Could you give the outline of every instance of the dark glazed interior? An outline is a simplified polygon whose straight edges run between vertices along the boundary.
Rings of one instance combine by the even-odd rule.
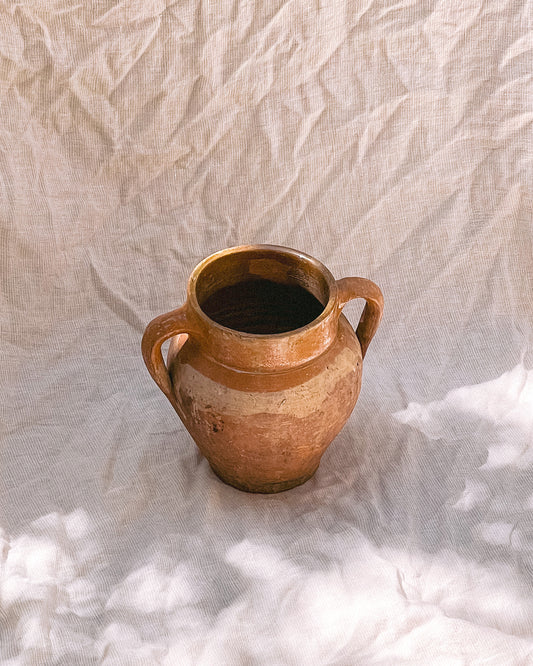
[[[221,325],[242,332],[256,334],[276,334],[298,329],[312,322],[322,313],[329,298],[329,287],[326,279],[317,266],[300,257],[269,250],[251,250],[219,257],[205,267],[199,275],[196,284],[196,296],[201,309],[209,318]]]

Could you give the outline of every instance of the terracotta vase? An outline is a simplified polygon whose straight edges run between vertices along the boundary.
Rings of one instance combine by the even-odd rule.
[[[215,473],[225,482],[239,489],[252,492],[275,493],[302,484],[314,474],[325,450],[341,429],[355,406],[360,390],[363,358],[380,322],[383,308],[383,296],[377,285],[364,278],[352,277],[335,280],[327,268],[311,256],[289,248],[267,245],[249,245],[222,250],[203,260],[189,277],[186,302],[182,307],[154,319],[147,327],[142,340],[143,358],[152,377],[169,400]],[[345,303],[357,297],[367,302],[355,333],[342,313]],[[171,337],[166,366],[161,355],[161,345]]]

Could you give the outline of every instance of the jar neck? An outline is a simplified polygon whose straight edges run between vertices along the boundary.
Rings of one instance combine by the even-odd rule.
[[[306,364],[326,351],[336,338],[340,313],[340,308],[334,306],[326,316],[300,329],[281,334],[269,335],[256,335],[243,333],[215,325],[191,308],[189,310],[191,323],[199,335],[199,343],[203,352],[219,363],[237,370],[247,372],[281,372]]]
[[[281,372],[307,363],[324,352],[336,338],[340,311],[337,283],[327,268],[311,256],[289,248],[266,245],[250,245],[223,250],[203,260],[194,270],[189,280],[187,294],[188,318],[199,339],[203,351],[218,362],[241,371]],[[292,310],[283,300],[286,289],[304,290],[317,305],[324,307],[320,313],[312,309],[311,321],[305,319],[306,310],[303,305],[304,319],[296,323],[296,327],[284,332],[276,332],[267,326],[259,333],[244,332],[247,328],[238,326],[249,317],[255,317],[263,311],[262,301],[253,301],[255,287],[267,283],[274,286],[275,298],[269,301],[270,316],[285,305],[285,312]],[[248,284],[248,293],[252,292],[252,301],[240,300],[237,296],[224,305],[223,310],[235,311],[244,320],[236,325],[210,312],[208,305],[211,299],[224,300],[220,296],[227,288]],[[282,287],[278,298],[275,285]],[[295,308],[304,303],[296,298]]]

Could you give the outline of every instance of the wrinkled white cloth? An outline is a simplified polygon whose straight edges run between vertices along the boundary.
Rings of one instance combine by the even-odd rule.
[[[0,237],[2,425],[0,435],[0,664],[4,665],[281,666],[533,665],[533,213],[533,3],[529,0],[283,0],[263,1],[75,0],[0,1]],[[148,320],[183,303],[187,277],[198,261],[218,249],[245,243],[273,243],[297,248],[322,260],[336,276],[361,275],[380,284],[386,300],[384,319],[365,360],[362,393],[350,421],[325,454],[317,475],[304,486],[276,496],[249,496],[219,482],[143,366],[139,342]],[[344,311],[355,326],[361,307],[351,303]]]

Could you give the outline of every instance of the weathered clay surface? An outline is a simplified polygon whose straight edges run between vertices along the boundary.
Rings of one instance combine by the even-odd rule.
[[[205,260],[193,272],[189,281],[187,303],[179,309],[156,318],[148,325],[143,338],[143,355],[150,373],[173,405],[191,435],[217,475],[226,482],[242,490],[267,493],[282,491],[303,483],[313,475],[325,450],[343,426],[354,407],[361,387],[362,359],[381,319],[383,300],[379,287],[362,278],[347,278],[335,281],[327,269],[311,257],[290,249],[273,246],[244,246],[223,251]],[[274,335],[245,333],[217,324],[204,313],[200,304],[220,289],[251,277],[268,279],[283,284],[296,284],[306,288],[324,305],[323,313],[303,327]],[[362,296],[367,302],[356,334],[341,313],[346,301]],[[161,343],[171,337],[167,368],[161,356]]]
[[[224,380],[212,363],[211,371],[197,347],[185,345],[177,355],[173,348],[169,364],[172,380],[183,422],[214,470],[224,481],[244,490],[255,492],[276,492],[302,483],[313,475],[325,450],[343,426],[354,407],[360,391],[361,373],[361,355],[359,342],[344,316],[340,322],[338,338],[324,354],[306,366],[306,378],[295,384],[290,372],[278,377],[278,390],[268,390],[269,386],[256,386],[248,391],[234,386],[242,379],[242,373],[227,369]]]

